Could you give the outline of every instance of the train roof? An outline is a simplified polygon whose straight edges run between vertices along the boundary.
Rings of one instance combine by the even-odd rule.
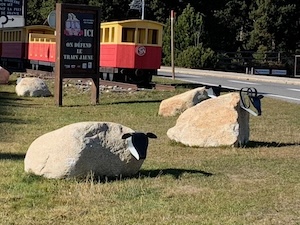
[[[104,25],[108,25],[119,24],[121,25],[133,23],[150,23],[155,24],[160,26],[164,26],[165,25],[161,23],[156,21],[149,20],[133,19],[130,19],[126,20],[116,21],[106,22],[102,22],[101,25],[103,24]]]
[[[49,26],[45,25],[31,25],[23,27],[26,29],[41,29],[54,31],[55,29]]]
[[[53,31],[56,29],[49,27],[51,26],[43,25],[27,25],[29,26],[17,27],[8,27],[0,28],[0,30],[10,30],[19,29],[34,30],[32,29],[37,30],[46,30]]]

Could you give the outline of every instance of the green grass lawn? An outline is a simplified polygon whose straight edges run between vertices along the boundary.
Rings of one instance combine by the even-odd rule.
[[[0,212],[0,224],[95,224],[140,225],[157,224],[161,225],[208,224],[300,224],[300,105],[289,103],[268,98],[262,98],[262,117],[250,117],[250,142],[247,147],[241,148],[224,147],[218,148],[190,148],[170,141],[166,134],[167,130],[175,125],[177,117],[165,118],[158,116],[158,108],[162,100],[187,90],[179,87],[174,91],[142,91],[131,93],[101,93],[99,105],[90,105],[90,92],[82,91],[75,87],[68,87],[63,90],[63,107],[54,106],[54,97],[44,98],[29,98],[15,96],[15,76],[11,76],[10,85],[0,85],[0,201],[2,208]],[[147,157],[138,176],[113,180],[96,180],[91,177],[81,180],[55,180],[29,175],[24,172],[24,158],[29,145],[38,137],[62,126],[81,121],[106,121],[119,123],[135,130],[155,133],[159,138],[150,140]],[[47,82],[53,94],[53,80]],[[161,78],[156,82],[164,82]]]

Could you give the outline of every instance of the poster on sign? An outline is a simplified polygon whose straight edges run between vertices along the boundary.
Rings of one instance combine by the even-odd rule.
[[[295,55],[294,71],[294,77],[300,77],[300,55]]]
[[[26,25],[26,12],[27,0],[0,0],[0,28],[17,27],[22,27]]]
[[[99,75],[100,53],[100,8],[92,6],[60,3],[56,3],[56,10],[56,52],[55,75],[56,79],[55,92],[57,97],[55,102],[60,106],[62,103],[62,78],[91,78],[93,81],[93,86],[96,90],[92,93],[93,103],[98,103],[99,97],[99,81],[100,73]]]
[[[93,13],[89,11],[84,11],[81,6],[82,9],[80,11],[72,9],[63,11],[61,18],[61,26],[60,31],[61,37],[61,60],[63,64],[61,69],[65,76],[73,76],[76,74],[95,74],[99,66],[99,29],[100,25],[97,21],[98,13]]]

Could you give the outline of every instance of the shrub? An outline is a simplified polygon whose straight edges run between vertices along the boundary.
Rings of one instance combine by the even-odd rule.
[[[185,50],[178,54],[178,56],[175,60],[175,62],[176,66],[180,67],[191,68],[214,68],[217,60],[216,56],[214,52],[214,51],[209,48],[204,48],[201,43],[197,46],[191,46],[189,47]]]

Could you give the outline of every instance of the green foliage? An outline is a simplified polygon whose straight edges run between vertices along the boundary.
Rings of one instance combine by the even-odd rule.
[[[163,40],[163,65],[170,65],[171,61],[170,50],[170,11],[174,10],[176,14],[174,21],[174,25],[175,59],[187,54],[182,51],[194,52],[191,47],[195,47],[201,44],[204,48],[209,48],[216,52],[220,52],[253,51],[257,53],[275,51],[292,55],[300,53],[300,7],[299,0],[215,0],[213,5],[209,0],[196,1],[192,2],[187,0],[173,1],[145,0],[145,19],[158,21],[165,24]],[[28,0],[27,15],[27,25],[38,24],[47,24],[46,20],[49,13],[55,9],[56,2],[70,3],[75,4],[83,4],[100,7],[102,10],[102,21],[109,21],[136,18],[141,18],[141,13],[136,10],[129,10],[129,3],[133,0],[118,1],[120,0],[61,0],[57,1],[51,0],[47,1],[43,0]]]
[[[266,47],[267,51],[288,51],[292,50],[293,52],[297,49],[299,42],[299,31],[300,25],[299,21],[300,15],[299,11],[300,7],[298,1],[292,0],[284,0],[286,1],[278,0],[274,1],[268,0],[257,0],[256,3],[255,9],[251,12],[250,17],[254,22],[254,27],[251,33],[251,38],[249,42],[249,46],[254,49],[258,49],[261,45]]]
[[[215,49],[229,51],[235,51],[239,48],[243,49],[249,38],[249,32],[252,28],[252,22],[249,17],[249,12],[252,6],[252,1],[242,0],[227,0],[222,8],[215,10],[213,15],[212,22],[211,26],[208,27],[209,31],[210,39],[208,40],[209,46]]]
[[[216,57],[213,51],[209,48],[204,48],[201,43],[200,45],[196,46],[191,46],[181,52],[176,59],[175,64],[180,67],[191,68],[213,68],[215,65],[216,61]]]
[[[183,55],[193,55],[202,52],[198,50],[202,48],[203,19],[201,14],[196,12],[194,8],[190,5],[189,3],[185,9],[184,9],[182,14],[177,17],[174,23],[174,45],[175,58],[179,57],[183,57]],[[170,65],[171,60],[170,49],[171,49],[170,45],[171,41],[170,34],[171,30],[170,23],[170,19],[169,19],[166,26],[164,30],[163,45],[163,50],[164,58],[163,62],[167,65]],[[195,65],[190,67],[195,67],[197,65],[201,65],[203,63],[196,63],[197,58],[194,63],[190,63],[190,65]],[[182,65],[187,63],[184,63],[185,59],[180,59],[175,61],[178,62]],[[192,48],[199,45],[200,45],[201,43],[201,48]]]
[[[260,61],[264,61],[266,59],[266,55],[267,51],[268,50],[266,46],[262,45],[261,44],[258,48],[257,52],[256,50],[256,53],[253,54],[254,59]]]
[[[184,9],[182,14],[178,16],[178,18],[176,21],[174,29],[175,31],[175,48],[179,51],[185,50],[186,49],[190,46],[196,45],[196,44],[201,42],[202,29],[203,21],[201,14],[199,12],[195,12],[195,10],[189,3],[185,9]]]
[[[47,17],[43,17],[40,12],[41,8],[42,8],[42,4],[43,2],[39,0],[28,0],[27,7],[27,16],[26,21],[27,19],[27,25],[43,24]]]

